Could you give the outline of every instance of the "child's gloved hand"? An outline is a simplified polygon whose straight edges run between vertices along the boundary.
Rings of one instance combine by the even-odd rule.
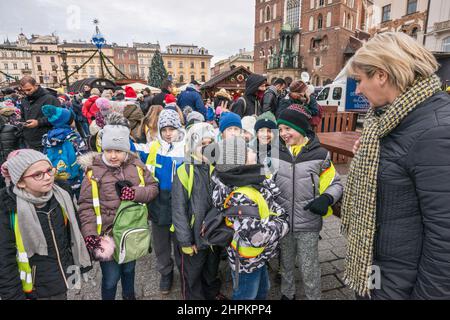
[[[321,216],[325,216],[326,215],[328,211],[328,207],[332,204],[334,200],[332,196],[327,194],[322,194],[322,195],[314,200],[304,207],[304,210],[309,210],[313,213]]]
[[[124,187],[122,190],[121,194],[120,199],[126,201],[131,201],[135,199],[135,190],[130,187]]]
[[[101,238],[97,236],[88,236],[84,238],[86,246],[86,247],[91,254],[97,249],[101,249],[101,244],[100,246]]]
[[[116,182],[115,187],[118,197],[121,198],[122,194],[122,190],[126,187],[130,187],[130,188],[134,185],[129,181],[127,180],[124,180]]]

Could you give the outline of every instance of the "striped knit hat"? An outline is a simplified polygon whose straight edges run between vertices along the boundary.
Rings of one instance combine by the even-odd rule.
[[[277,122],[278,126],[282,124],[287,126],[295,130],[304,136],[307,136],[307,133],[312,130],[311,126],[309,121],[311,117],[307,111],[302,106],[297,104],[293,104],[281,113]]]

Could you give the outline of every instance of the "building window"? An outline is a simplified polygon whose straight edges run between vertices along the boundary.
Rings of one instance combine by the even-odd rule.
[[[206,82],[206,78],[205,75],[202,75],[201,77],[201,81],[204,82]]]
[[[332,27],[331,26],[332,13],[330,12],[327,13],[326,23],[326,27],[328,28]]]
[[[320,67],[321,65],[321,58],[319,57],[315,57],[314,60],[314,64],[316,67]]]
[[[17,63],[14,63],[13,65],[13,69],[16,70],[17,70]]]
[[[322,14],[319,14],[318,19],[318,30],[321,30],[323,26],[323,18]]]
[[[195,64],[196,63],[192,62],[191,61],[190,66],[192,69],[195,68]]]
[[[289,0],[287,4],[287,18],[286,22],[294,28],[298,28],[300,24],[300,1],[298,0]]]
[[[179,68],[184,68],[183,61],[180,61],[179,64]]]
[[[448,37],[443,40],[442,51],[445,52],[450,52],[450,37]]]
[[[41,60],[39,56],[36,56],[36,62],[39,63],[41,62]]]
[[[313,31],[314,29],[314,17],[311,16],[310,18],[309,25],[309,31]]]
[[[53,83],[55,84],[59,83],[58,82],[57,76],[53,76]]]
[[[391,6],[390,4],[385,6],[382,9],[382,22],[385,22],[391,20]]]
[[[205,62],[202,61],[201,64],[201,69],[205,69]]]
[[[184,76],[181,74],[179,78],[179,82],[182,83],[184,83]]]
[[[270,38],[270,30],[267,26],[265,32],[265,41],[268,41]]]
[[[266,22],[269,22],[271,19],[271,13],[270,6],[267,6],[266,8],[266,12],[265,16],[266,18]]]
[[[41,65],[39,65],[38,64],[37,69],[39,72],[43,70],[42,69]]]
[[[407,13],[408,15],[416,12],[417,10],[417,0],[408,0],[407,3]]]
[[[191,75],[191,76],[190,79],[191,77],[191,82],[195,81],[195,75]]]
[[[29,64],[28,63],[24,63],[24,68],[25,70],[29,70]]]
[[[55,63],[55,58],[54,57],[50,57],[51,63]]]
[[[44,83],[44,79],[43,76],[39,76],[39,81],[42,85]]]
[[[167,62],[168,68],[172,68],[172,62],[170,61]]]
[[[323,0],[319,0],[319,7],[323,7],[325,5],[325,1]]]

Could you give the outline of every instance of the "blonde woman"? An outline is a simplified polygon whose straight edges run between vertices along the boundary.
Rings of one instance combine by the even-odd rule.
[[[357,92],[366,96],[371,105],[350,171],[344,194],[342,213],[342,230],[348,239],[345,279],[347,284],[356,291],[357,296],[374,299],[450,299],[450,182],[447,178],[450,174],[450,97],[440,90],[441,82],[435,74],[438,65],[433,55],[420,44],[404,33],[384,33],[378,35],[363,45],[347,65],[348,75],[357,80]]]

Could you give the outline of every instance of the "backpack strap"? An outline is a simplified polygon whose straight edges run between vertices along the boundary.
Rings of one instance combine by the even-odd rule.
[[[159,148],[160,150],[161,144],[158,142],[160,141],[153,141],[150,146],[149,154],[147,158],[146,165],[149,169],[154,177],[156,168],[161,168],[162,166],[157,164],[157,155]]]
[[[232,192],[230,194],[226,199],[224,203],[224,207],[226,210],[229,206],[228,203],[233,195],[236,193],[238,193],[242,194],[246,196],[255,203],[257,204],[261,220],[265,220],[268,219],[271,214],[269,207],[267,203],[267,202],[259,191],[252,187],[242,187],[238,188]]]
[[[247,108],[247,102],[245,98],[246,97],[241,97],[237,100],[239,100],[243,101],[244,104],[243,115],[245,115]]]
[[[100,206],[99,192],[98,185],[97,181],[93,178],[93,172],[94,171],[90,170],[87,172],[87,176],[91,184],[93,203],[94,211],[96,216],[97,230],[98,235],[101,235],[102,225],[102,220]]]

